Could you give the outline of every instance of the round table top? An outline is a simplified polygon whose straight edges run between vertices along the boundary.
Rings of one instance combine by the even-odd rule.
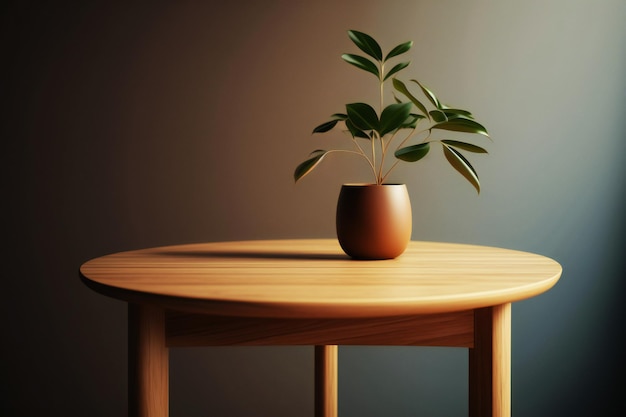
[[[554,260],[537,254],[491,247],[462,244],[412,241],[402,256],[392,260],[368,261],[352,260],[343,253],[336,240],[328,239],[269,240],[188,244],[122,252],[97,258],[84,263],[80,269],[81,278],[91,288],[100,293],[130,302],[153,303],[177,310],[228,316],[295,318],[336,318],[393,316],[450,312],[503,304],[535,296],[550,289],[559,279],[562,269]]]

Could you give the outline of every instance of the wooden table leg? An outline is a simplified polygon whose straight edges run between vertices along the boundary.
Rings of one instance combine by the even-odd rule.
[[[168,349],[165,344],[165,331],[164,310],[160,307],[149,305],[142,305],[129,303],[128,316],[128,367],[129,417],[167,417],[169,412],[169,403],[168,368],[169,362]]]
[[[499,417],[510,417],[511,413],[511,303],[475,310],[475,333],[474,348],[469,349],[469,389],[470,393],[469,404],[470,417],[482,417],[486,416]]]
[[[337,376],[338,364],[337,360],[338,346],[334,345],[326,345],[324,346],[315,346],[315,417],[337,417],[337,399],[338,393]]]

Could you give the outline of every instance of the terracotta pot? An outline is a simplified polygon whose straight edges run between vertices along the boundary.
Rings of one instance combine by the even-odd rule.
[[[386,184],[382,185],[368,184],[344,184],[341,189],[337,206],[336,225],[338,240],[345,253],[356,259],[392,259],[403,253],[410,241],[412,228],[412,212],[408,193],[405,184]]]

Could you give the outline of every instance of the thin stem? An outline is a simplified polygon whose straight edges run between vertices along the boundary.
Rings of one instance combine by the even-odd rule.
[[[357,138],[351,137],[351,139],[353,143],[358,149],[361,154],[367,158],[367,157],[361,146],[358,143],[356,139]],[[370,160],[370,164],[371,166],[371,162]],[[369,157],[368,160],[369,162]]]
[[[350,134],[350,139],[351,137],[352,142],[358,150],[358,152],[356,151],[342,150],[336,150],[356,154],[366,159],[367,162],[370,167],[375,178],[376,181],[377,179],[376,170],[375,166],[372,161],[366,154],[362,148],[359,144],[355,137]]]
[[[364,155],[361,153],[356,151],[344,149],[335,149],[327,151],[327,153],[339,152],[355,154],[365,158],[365,159],[369,161],[366,155]]]
[[[419,131],[416,130],[416,128],[411,131],[411,132],[397,147],[396,149],[400,149],[407,141],[415,135],[418,134],[428,131],[429,132],[422,142],[424,142],[429,138],[431,133],[430,129],[426,129]]]
[[[379,83],[380,85],[380,105],[379,110],[381,114],[384,108],[384,78],[383,80],[384,74],[384,70],[385,66],[384,62],[381,62],[380,65]]]
[[[380,60],[379,84],[380,94],[379,114],[382,115],[384,108],[384,78],[385,62]],[[377,177],[377,184],[382,184],[382,174],[385,158],[385,149],[383,137],[379,136],[381,151],[381,158],[378,172]]]
[[[387,143],[387,145],[384,150],[384,151],[386,155],[386,151],[387,153],[389,147],[395,138],[399,131],[400,130],[396,130],[391,137]]]
[[[341,149],[337,149],[333,150],[329,150],[328,153],[337,152],[349,153],[357,155],[363,157],[368,163],[372,169],[375,177],[376,179],[376,172],[374,168],[374,167],[369,159],[364,153],[356,151]]]
[[[429,132],[422,142],[422,143],[426,141],[430,137],[430,133],[431,133],[430,129],[425,129],[418,132],[416,128],[414,128],[407,136],[397,147],[396,150],[401,148],[408,140],[416,134],[419,134],[427,131]],[[381,184],[386,179],[389,174],[393,171],[400,161],[396,160],[395,162],[384,175],[383,177],[382,175]],[[397,131],[392,138],[393,139],[397,133]],[[391,140],[388,144],[389,146],[390,144]]]
[[[378,178],[376,172],[376,160],[375,141],[375,136],[373,135],[370,139],[371,144],[372,162],[372,166],[375,178],[376,178],[376,181],[378,181]]]
[[[381,146],[381,158],[380,165],[379,165],[377,178],[378,180],[378,184],[382,184],[382,174],[384,163],[385,157],[385,153],[384,138],[382,137],[380,138]]]
[[[376,171],[375,167],[370,159],[365,153],[354,137],[352,137],[353,144],[358,148],[358,152],[354,152],[356,153],[362,156],[362,157],[366,159],[370,167],[371,168],[375,178],[376,178]]]
[[[396,130],[386,143],[386,146],[385,143],[384,138],[381,138],[381,146],[382,150],[381,163],[378,176],[381,184],[383,183],[384,179],[383,173],[384,163],[388,150],[389,147],[394,140],[398,132],[398,130]]]
[[[382,178],[381,184],[383,182],[391,172],[393,171],[400,161],[401,160],[396,160],[395,162],[389,169]]]

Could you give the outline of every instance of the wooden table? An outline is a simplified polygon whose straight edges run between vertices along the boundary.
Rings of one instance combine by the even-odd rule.
[[[510,416],[510,367],[511,303],[540,294],[552,287],[561,276],[561,266],[556,262],[540,255],[491,247],[431,242],[411,242],[406,252],[395,260],[373,261],[355,261],[346,257],[335,240],[274,240],[181,245],[118,253],[90,260],[81,266],[80,273],[84,283],[97,292],[129,302],[129,416],[159,417],[168,415],[168,348],[184,346],[249,345],[315,345],[315,416],[337,416],[337,345],[455,346],[469,348],[469,416]]]

